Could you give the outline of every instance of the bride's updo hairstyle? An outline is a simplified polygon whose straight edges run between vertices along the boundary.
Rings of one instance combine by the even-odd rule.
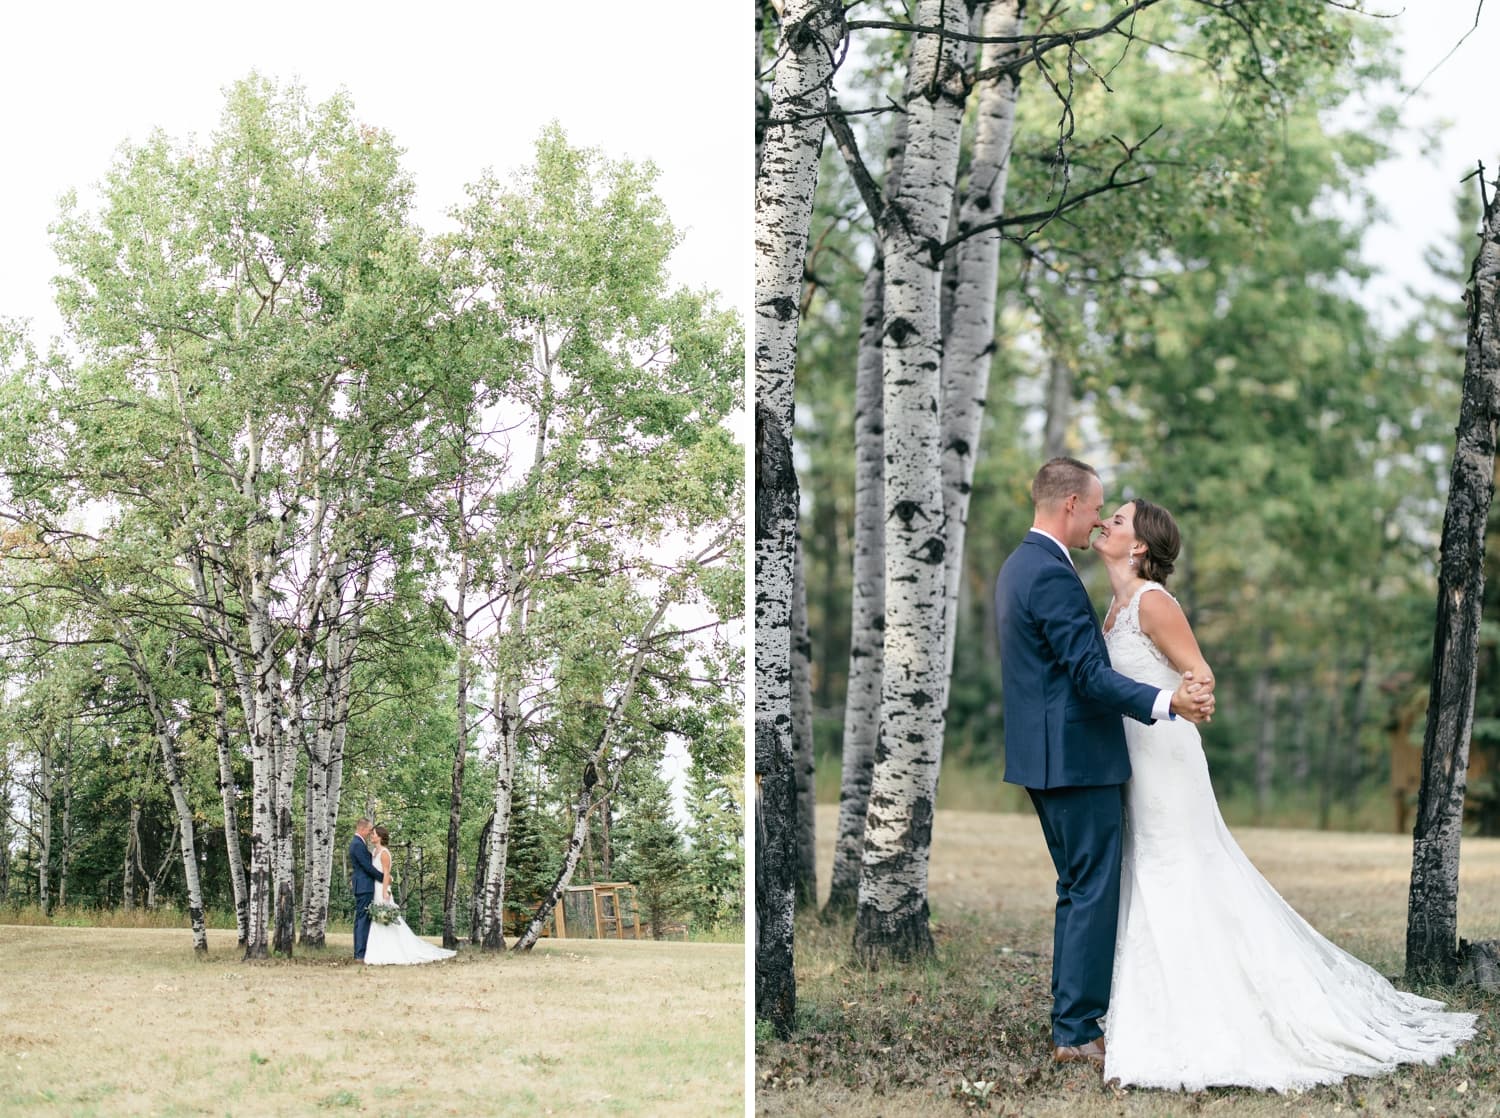
[[[385,825],[381,824],[374,827],[374,831],[378,835],[382,845],[389,846],[389,832]]]
[[[1137,570],[1142,578],[1165,585],[1174,568],[1175,561],[1179,554],[1181,542],[1179,530],[1172,516],[1167,510],[1144,499],[1137,498],[1132,501],[1135,507],[1133,529],[1136,539],[1147,547],[1146,553],[1140,558]]]

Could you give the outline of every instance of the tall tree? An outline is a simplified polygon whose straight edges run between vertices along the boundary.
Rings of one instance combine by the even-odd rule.
[[[832,0],[794,0],[785,7],[776,53],[776,72],[756,177],[755,464],[756,709],[755,714],[756,830],[756,1014],[785,1036],[790,1030],[796,1002],[792,957],[796,865],[795,784],[792,770],[789,624],[798,493],[791,453],[793,392],[802,273],[823,134],[823,115],[836,49],[845,36],[842,5]]]
[[[1458,970],[1457,913],[1459,854],[1476,684],[1478,646],[1484,596],[1484,556],[1486,528],[1495,485],[1497,420],[1500,415],[1500,195],[1485,205],[1479,251],[1475,258],[1466,295],[1469,317],[1463,388],[1443,531],[1432,675],[1417,812],[1407,925],[1406,972],[1410,979],[1432,978],[1451,983]]]
[[[923,955],[932,952],[926,897],[927,867],[944,721],[945,598],[945,542],[941,431],[942,328],[939,301],[941,262],[930,249],[944,240],[953,203],[961,124],[968,86],[963,38],[970,33],[970,8],[943,0],[927,0],[916,7],[916,24],[933,31],[915,36],[902,104],[909,121],[901,178],[879,218],[885,278],[882,360],[885,479],[885,612],[880,749],[872,774],[855,932],[855,950],[866,957]]]

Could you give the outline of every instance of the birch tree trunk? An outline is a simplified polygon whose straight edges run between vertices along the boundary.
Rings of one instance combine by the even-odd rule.
[[[148,670],[142,649],[124,623],[117,623],[115,628],[133,672],[138,690],[150,714],[164,773],[175,810],[195,955],[205,957],[207,953],[205,914],[195,844],[194,816],[185,791],[174,731],[169,716]]]
[[[490,838],[492,832],[494,820],[492,815],[484,824],[479,835],[477,856],[469,906],[470,925],[469,942],[475,946],[479,945],[481,937],[481,920],[484,897],[484,883],[488,865]]]
[[[57,898],[58,906],[66,907],[69,870],[72,850],[72,787],[73,723],[70,715],[63,738],[64,746],[62,754],[61,776],[62,788],[62,810]]]
[[[815,811],[815,774],[811,682],[811,645],[808,627],[806,589],[799,538],[794,549],[794,587],[791,608],[791,695],[794,780],[796,795],[796,824],[797,869],[795,885],[797,907],[817,907]]]
[[[886,272],[883,355],[885,462],[885,621],[880,749],[872,775],[854,941],[856,953],[867,960],[921,956],[932,953],[926,894],[934,799],[944,724],[946,636],[945,516],[942,480],[940,266],[931,249],[946,231],[952,203],[967,82],[961,45],[952,37],[969,33],[968,10],[950,0],[922,0],[913,19],[918,26],[942,27],[942,34],[918,34],[914,40],[903,102],[908,118],[908,138],[900,183],[888,199],[881,240]]]
[[[233,753],[225,688],[216,650],[210,642],[205,649],[209,676],[214,696],[215,738],[219,775],[218,784],[224,818],[224,830],[228,867],[235,907],[239,947],[244,948],[248,935],[248,897],[238,824],[238,810],[239,792],[233,769]]]
[[[755,372],[755,647],[756,899],[756,1014],[785,1036],[790,1032],[796,1000],[792,958],[796,863],[796,804],[792,765],[790,690],[790,613],[798,492],[791,451],[798,312],[824,125],[823,117],[836,51],[845,34],[842,4],[835,0],[790,0],[784,10],[770,110],[756,183]]]
[[[448,949],[457,949],[456,910],[463,783],[469,739],[469,711],[470,653],[468,641],[467,593],[470,576],[469,540],[466,529],[465,488],[461,480],[457,501],[457,522],[463,535],[460,548],[454,619],[457,657],[456,742],[450,776],[449,816],[447,833],[443,914],[443,946]]]
[[[139,823],[141,812],[141,802],[139,796],[132,798],[129,824],[126,837],[126,848],[122,880],[122,905],[127,912],[135,908],[135,868],[138,857],[139,835]]]
[[[372,567],[366,556],[350,586],[349,560],[342,555],[336,560],[326,596],[330,606],[321,611],[327,622],[321,692],[318,703],[318,720],[305,781],[311,797],[305,822],[305,860],[303,920],[301,943],[322,948],[325,942],[341,791],[342,766],[352,692],[354,663],[363,626]]]
[[[883,425],[881,337],[883,329],[884,262],[878,253],[863,282],[861,330],[856,370],[854,536],[851,642],[843,728],[839,813],[829,897],[825,911],[829,916],[853,913],[857,901],[871,773],[879,734],[884,622]],[[889,161],[888,185],[896,178],[900,168],[895,160]],[[905,130],[898,124],[896,131],[904,143]]]
[[[51,873],[53,785],[52,743],[50,730],[44,726],[40,740],[36,786],[32,809],[32,828],[36,843],[36,869],[38,884],[38,904],[44,913],[51,913],[50,877]]]
[[[871,774],[879,739],[884,633],[884,449],[882,340],[884,327],[884,262],[878,246],[862,287],[861,327],[856,368],[854,539],[851,641],[843,731],[839,819],[826,915],[853,914],[857,902]],[[907,116],[901,113],[893,126],[886,153],[886,191],[897,190],[907,135]]]
[[[514,673],[497,671],[495,676],[497,731],[497,769],[481,916],[480,943],[485,951],[498,951],[504,948],[504,911],[505,881],[514,779],[514,769],[520,728],[519,685]],[[517,602],[518,638],[525,628],[525,604]]]
[[[1465,375],[1442,539],[1432,673],[1415,828],[1406,943],[1406,977],[1411,981],[1426,978],[1451,983],[1457,975],[1459,956],[1457,913],[1460,841],[1474,707],[1484,579],[1483,564],[1485,530],[1494,488],[1497,428],[1500,424],[1500,200],[1496,198],[1486,208],[1479,252],[1475,259],[1466,296],[1469,312]]]
[[[955,280],[951,312],[942,352],[942,476],[945,532],[945,648],[942,709],[946,710],[947,688],[954,660],[967,519],[995,344],[997,291],[1001,237],[998,229],[970,233],[1003,215],[1020,79],[1007,73],[983,79],[978,86],[976,130],[967,183],[959,209],[956,234],[969,236],[953,249]],[[1025,0],[991,0],[980,7],[977,32],[987,38],[1018,36]],[[1013,43],[985,43],[980,56],[980,73],[1013,61],[1021,46]]]

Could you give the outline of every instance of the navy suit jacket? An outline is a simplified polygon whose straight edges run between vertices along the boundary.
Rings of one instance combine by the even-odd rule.
[[[356,835],[351,841],[348,850],[349,860],[354,864],[352,889],[356,897],[364,896],[373,897],[376,882],[383,880],[384,874],[374,865],[371,853],[363,839]]]
[[[1131,777],[1121,714],[1150,724],[1159,689],[1129,679],[1111,669],[1102,631],[1090,600],[1074,567],[1051,540],[1032,531],[1005,561],[995,586],[995,608],[1002,668],[1006,760],[1004,781],[1035,789],[1122,784]]]

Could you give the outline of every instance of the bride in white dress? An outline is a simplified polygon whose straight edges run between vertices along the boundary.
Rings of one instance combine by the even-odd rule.
[[[1217,808],[1197,727],[1183,719],[1146,724],[1124,720],[1133,778],[1126,784],[1122,877],[1112,989],[1105,1026],[1105,1078],[1123,1084],[1193,1091],[1216,1084],[1286,1091],[1388,1072],[1401,1063],[1434,1063],[1474,1035],[1475,1014],[1446,1012],[1442,1003],[1397,990],[1378,972],[1326,940],[1287,905],[1234,842]],[[1182,610],[1161,584],[1172,569],[1181,541],[1169,513],[1147,501],[1123,504],[1093,543],[1109,571],[1114,597],[1104,628],[1113,669],[1145,683],[1175,690],[1184,671],[1212,678]]]
[[[426,963],[454,957],[455,951],[438,947],[416,936],[399,914],[389,925],[371,921],[364,960],[366,965],[397,965]],[[388,847],[389,837],[388,829],[381,824],[372,830],[375,841],[372,857],[375,863],[383,872],[383,881],[376,886],[374,903],[389,903],[391,899],[391,854]]]

